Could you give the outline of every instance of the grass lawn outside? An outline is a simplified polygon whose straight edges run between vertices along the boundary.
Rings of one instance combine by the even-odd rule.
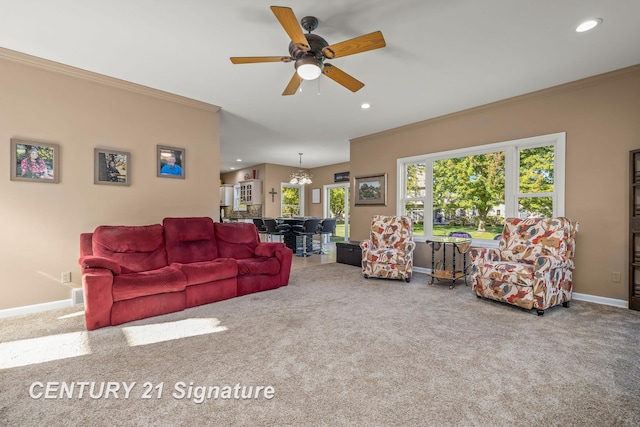
[[[479,239],[492,240],[497,235],[502,234],[503,226],[493,227],[486,227],[486,232],[478,232],[476,227],[452,226],[445,226],[437,225],[433,227],[434,236],[448,236],[450,232],[457,231],[463,231],[471,234],[473,239]],[[331,237],[332,242],[339,242],[344,240],[344,222],[337,222],[335,232]],[[413,229],[414,234],[422,235],[424,231],[423,223],[415,223]]]

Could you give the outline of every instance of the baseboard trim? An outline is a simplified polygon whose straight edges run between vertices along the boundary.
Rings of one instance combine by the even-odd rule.
[[[624,300],[615,299],[606,297],[596,296],[587,294],[572,292],[572,299],[581,301],[585,301],[590,302],[622,308],[628,309],[628,301]]]
[[[63,300],[55,301],[44,303],[13,308],[0,310],[0,318],[5,318],[29,314],[32,314],[51,310],[70,307],[73,306],[72,299]]]

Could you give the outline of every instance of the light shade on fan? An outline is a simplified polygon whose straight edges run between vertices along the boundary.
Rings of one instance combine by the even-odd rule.
[[[295,66],[297,74],[304,80],[313,80],[317,78],[321,75],[322,71],[322,63],[318,59],[313,56],[304,56],[295,62]]]

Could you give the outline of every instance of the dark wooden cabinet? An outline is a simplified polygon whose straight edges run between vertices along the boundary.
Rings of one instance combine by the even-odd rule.
[[[629,309],[640,310],[640,150],[634,150],[630,152],[630,211],[629,216],[630,220],[629,245]]]

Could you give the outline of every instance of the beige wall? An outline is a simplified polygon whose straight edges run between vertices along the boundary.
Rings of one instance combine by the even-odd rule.
[[[325,201],[325,197],[323,187],[325,185],[335,184],[334,179],[334,173],[348,172],[350,167],[350,163],[346,163],[341,163],[324,167],[311,169],[310,171],[313,175],[313,183],[307,186],[306,192],[307,191],[305,200],[306,204],[305,212],[310,216],[322,218],[324,215],[323,209]],[[319,187],[321,194],[320,204],[312,204],[311,189]]]
[[[80,233],[91,231],[101,224],[139,225],[157,223],[167,216],[218,216],[219,152],[219,108],[9,51],[0,49],[0,137],[5,147],[0,152],[0,164],[4,165],[4,176],[0,181],[0,224],[3,243],[0,247],[0,309],[10,308],[71,298],[70,288],[60,282],[62,272],[71,271],[73,288],[80,286],[80,272],[78,264]],[[60,184],[10,181],[9,165],[10,139],[15,138],[52,142],[60,145]],[[131,186],[93,185],[94,147],[131,152]],[[156,173],[156,144],[185,148],[185,179],[157,178]]]
[[[627,281],[629,165],[629,150],[640,148],[640,65],[618,71],[474,109],[353,140],[350,155],[351,176],[385,172],[389,174],[389,204],[385,207],[351,207],[352,238],[359,241],[367,236],[371,216],[378,213],[393,215],[396,211],[396,159],[403,157],[559,132],[566,132],[566,215],[580,222],[576,248],[575,292],[623,300],[628,300]],[[420,243],[416,254],[414,264],[425,267],[429,261],[425,243]],[[611,271],[622,272],[623,283],[611,283]]]

